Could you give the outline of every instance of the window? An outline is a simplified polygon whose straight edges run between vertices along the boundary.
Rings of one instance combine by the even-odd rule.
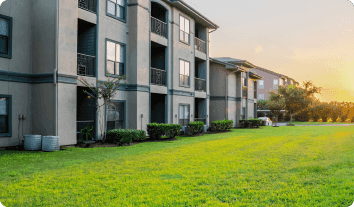
[[[180,16],[180,41],[184,42],[185,43],[189,44],[189,32],[190,34],[189,30],[190,26],[188,25],[190,24],[189,20],[182,16]]]
[[[258,97],[259,100],[264,100],[264,94],[259,94]]]
[[[106,69],[110,75],[112,75],[119,76],[124,75],[125,63],[124,65],[125,59],[125,45],[123,45],[119,43],[115,43],[111,41],[107,41],[107,45],[106,52],[107,50],[106,59],[107,57]]]
[[[108,130],[117,129],[124,129],[125,127],[125,122],[124,112],[125,110],[124,101],[116,101],[114,100],[108,104],[107,107],[107,132]]]
[[[189,74],[190,66],[189,62],[182,60],[180,60],[180,86],[185,86],[189,87]]]
[[[12,38],[11,39],[12,35],[12,18],[1,15],[0,16],[0,57],[11,58]]]
[[[264,80],[258,80],[259,89],[264,89]]]
[[[9,136],[11,137],[12,135],[12,127],[11,121],[12,123],[12,115],[11,117],[12,111],[11,109],[12,105],[12,96],[10,95],[0,95],[0,137]]]
[[[246,115],[246,107],[242,107],[242,110],[241,119],[245,119]]]
[[[126,0],[107,0],[107,15],[121,20],[125,21],[126,12],[125,1]]]
[[[186,104],[180,104],[179,109],[179,124],[182,126],[187,126],[187,125],[189,122],[189,118],[190,106]]]
[[[274,79],[273,82],[273,89],[277,89],[278,87],[279,82],[278,84],[279,79],[278,81],[278,79]]]

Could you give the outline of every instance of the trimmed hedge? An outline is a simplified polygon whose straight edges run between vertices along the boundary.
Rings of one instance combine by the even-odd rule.
[[[212,122],[211,125],[211,130],[216,131],[214,130],[221,131],[226,131],[230,130],[233,124],[233,120],[228,120],[224,119],[226,120],[217,120]]]
[[[107,132],[106,140],[108,143],[112,143],[129,144],[133,141],[139,141],[144,140],[146,139],[146,135],[145,131],[141,130],[133,129],[114,129]]]
[[[198,121],[194,122],[190,122],[188,125],[188,130],[190,130],[191,135],[193,135],[197,133],[201,133],[203,129],[204,125],[204,122]]]
[[[262,125],[262,120],[260,119],[252,119],[244,120],[246,119],[241,119],[240,121],[239,119],[240,126],[244,128],[244,127],[248,126],[248,125],[250,122],[252,127],[257,127],[257,128]]]
[[[181,125],[177,124],[165,124],[151,123],[147,125],[147,131],[150,137],[150,139],[158,140],[162,138],[163,135],[165,135],[169,138],[173,138],[180,133]]]

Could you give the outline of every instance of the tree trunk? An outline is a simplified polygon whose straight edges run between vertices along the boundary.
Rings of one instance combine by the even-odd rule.
[[[290,124],[292,124],[292,114],[290,114]]]
[[[104,136],[103,140],[106,140],[107,126],[107,120],[106,122],[107,118],[107,101],[108,100],[104,99]]]

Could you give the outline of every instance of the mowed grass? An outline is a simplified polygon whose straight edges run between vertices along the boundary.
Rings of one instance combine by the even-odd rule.
[[[52,153],[16,153],[0,152],[0,201],[6,207],[21,206],[350,206],[354,199],[354,126],[324,127],[313,127],[262,127],[262,129],[234,129],[231,133],[207,135],[201,137],[183,138],[176,142],[146,143],[127,147],[83,149],[72,148],[67,151]]]
[[[335,124],[353,124],[353,123],[337,122],[303,122],[293,121],[292,124],[299,125],[320,125]]]

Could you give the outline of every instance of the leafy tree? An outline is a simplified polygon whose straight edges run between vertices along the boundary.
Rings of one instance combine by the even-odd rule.
[[[258,100],[257,102],[257,106],[258,110],[268,110],[268,100]]]
[[[121,83],[125,76],[124,75],[119,77],[119,78],[115,77],[111,80],[108,75],[108,80],[106,81],[101,81],[97,79],[97,80],[99,87],[95,88],[93,83],[90,85],[84,77],[79,77],[78,80],[85,86],[91,89],[91,93],[85,90],[83,91],[87,94],[97,99],[102,99],[103,97],[104,103],[104,104],[100,106],[98,103],[96,108],[98,112],[100,108],[101,107],[104,106],[104,140],[106,139],[107,127],[107,120],[106,122],[107,116],[107,102],[108,104],[119,88],[123,86],[126,82]],[[108,74],[108,70],[107,73]]]
[[[277,124],[278,116],[282,113],[281,111],[285,109],[285,101],[284,97],[280,94],[272,91],[270,91],[270,98],[268,100],[268,106],[271,115],[276,117],[276,122]]]

